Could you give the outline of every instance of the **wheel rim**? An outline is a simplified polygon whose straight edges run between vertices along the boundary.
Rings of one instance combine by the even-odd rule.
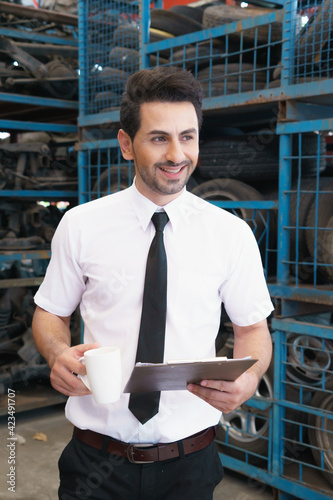
[[[328,351],[323,348],[322,341],[314,337],[303,335],[293,336],[288,339],[288,354],[287,359],[290,364],[287,368],[287,373],[290,378],[295,381],[300,382],[306,381],[312,385],[316,385],[320,384],[325,371],[328,370],[331,364],[331,357]]]

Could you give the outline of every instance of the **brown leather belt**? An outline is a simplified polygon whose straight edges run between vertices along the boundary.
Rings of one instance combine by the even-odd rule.
[[[171,443],[160,443],[156,444],[140,443],[128,444],[90,430],[84,430],[74,427],[74,436],[84,443],[92,447],[102,450],[106,439],[108,440],[106,452],[126,458],[133,463],[148,463],[166,460],[179,457],[181,453],[179,449],[181,445],[183,446],[184,454],[187,455],[205,448],[214,440],[216,434],[215,427],[211,427],[199,433],[195,434],[180,441]]]

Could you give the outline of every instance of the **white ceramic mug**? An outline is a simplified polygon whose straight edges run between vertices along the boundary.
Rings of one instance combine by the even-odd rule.
[[[100,348],[92,349],[85,352],[83,357],[78,360],[86,366],[87,374],[83,376],[79,375],[79,377],[92,393],[95,401],[100,404],[109,404],[119,400],[121,393],[121,362],[120,351],[118,347],[102,347]]]

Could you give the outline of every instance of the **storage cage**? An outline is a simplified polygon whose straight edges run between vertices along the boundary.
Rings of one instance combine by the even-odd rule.
[[[86,143],[82,144],[82,149],[79,154],[83,156],[79,177],[79,184],[80,202],[82,203],[96,199],[106,195],[111,194],[131,186],[134,176],[134,171],[131,162],[126,162],[122,159],[117,139],[110,139],[107,146],[103,146],[95,143]]]
[[[222,415],[217,440],[223,464],[302,499],[327,499],[333,496],[333,357],[333,333],[332,320],[333,292],[332,280],[333,248],[333,226],[332,221],[333,195],[330,157],[326,148],[326,139],[330,138],[326,119],[313,122],[302,122],[278,125],[277,130],[280,134],[280,159],[277,267],[274,282],[268,280],[271,293],[274,298],[276,309],[272,324],[274,355],[271,365],[259,384],[257,392],[251,400],[230,414]],[[228,339],[225,353],[232,355],[232,340]],[[316,132],[308,132],[315,124]]]
[[[276,308],[271,324],[274,347],[274,357],[253,398],[234,412],[222,416],[216,441],[224,465],[280,490],[280,498],[327,499],[332,497],[333,450],[333,367],[332,286],[333,264],[333,197],[331,144],[333,68],[331,45],[333,4],[330,0],[276,1],[276,9],[239,9],[224,5],[212,6],[202,9],[186,6],[176,6],[165,12],[157,2],[151,10],[147,0],[142,0],[139,4],[80,1],[80,100],[79,189],[81,202],[127,187],[133,178],[133,167],[121,158],[115,137],[121,93],[128,75],[138,68],[166,65],[174,65],[191,70],[202,83],[204,91],[203,109],[208,126],[202,139],[200,162],[188,185],[188,189],[205,199],[242,217],[252,228],[259,244],[268,283]],[[223,342],[219,346],[219,354],[232,356],[233,340],[227,320],[222,329]],[[231,122],[236,127],[243,128],[242,136],[236,137],[224,132]]]

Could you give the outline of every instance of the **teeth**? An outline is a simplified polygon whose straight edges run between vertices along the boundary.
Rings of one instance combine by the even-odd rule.
[[[182,167],[176,170],[174,169],[171,170],[171,169],[162,168],[163,171],[171,173],[178,173],[182,168]]]

